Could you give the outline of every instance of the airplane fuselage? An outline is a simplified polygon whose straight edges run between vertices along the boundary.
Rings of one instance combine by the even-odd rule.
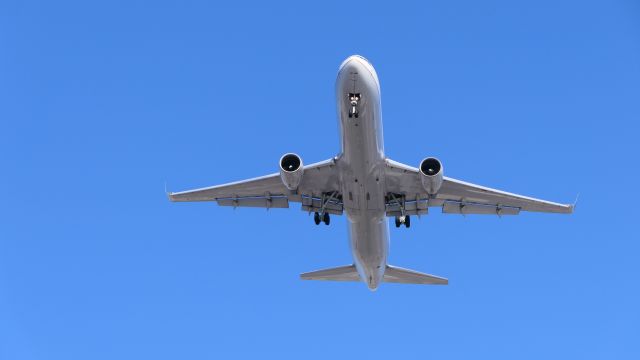
[[[375,70],[367,60],[359,56],[351,56],[344,61],[339,70],[336,82],[336,96],[338,115],[340,125],[341,149],[337,163],[340,169],[344,209],[347,215],[351,249],[355,265],[361,278],[371,290],[375,290],[381,281],[386,268],[389,246],[389,227],[385,212],[385,163],[379,82]]]

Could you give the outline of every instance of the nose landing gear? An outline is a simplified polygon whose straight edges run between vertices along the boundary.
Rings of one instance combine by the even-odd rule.
[[[358,118],[359,114],[358,109],[358,101],[359,101],[361,97],[359,93],[349,93],[348,96],[350,103],[351,108],[350,108],[349,112],[348,117],[351,118],[353,117]]]

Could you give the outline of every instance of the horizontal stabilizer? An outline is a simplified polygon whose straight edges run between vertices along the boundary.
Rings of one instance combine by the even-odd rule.
[[[353,265],[347,265],[349,266],[344,266],[320,270],[304,273],[300,275],[301,279],[306,280],[316,280],[339,281],[360,281],[360,278],[355,266]]]
[[[383,282],[412,284],[423,284],[446,285],[448,284],[448,279],[435,276],[411,270],[388,265],[385,271],[383,278]]]

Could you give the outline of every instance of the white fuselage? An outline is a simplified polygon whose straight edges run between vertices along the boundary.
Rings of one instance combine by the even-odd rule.
[[[379,82],[375,70],[367,60],[359,56],[351,56],[342,63],[336,81],[336,97],[341,139],[341,150],[337,163],[340,169],[344,208],[348,220],[350,244],[355,265],[362,279],[372,291],[377,288],[385,271],[389,247],[389,232],[388,223],[385,213],[385,163]],[[359,116],[349,116],[352,106],[349,94],[360,94],[356,109]]]

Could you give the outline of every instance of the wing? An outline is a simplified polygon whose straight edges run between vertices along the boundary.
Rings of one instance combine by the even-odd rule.
[[[319,210],[324,203],[326,213],[342,214],[342,200],[339,190],[338,174],[336,170],[335,159],[328,160],[305,166],[302,180],[297,191],[292,192],[284,186],[278,173],[241,181],[220,185],[172,193],[168,194],[170,200],[176,202],[216,201],[220,206],[247,207],[280,208],[289,208],[289,202],[302,202],[302,210],[311,211]]]
[[[395,198],[403,197],[406,202],[407,209],[415,209],[415,213],[419,214],[426,213],[427,207],[441,206],[444,213],[514,215],[522,211],[558,213],[573,213],[574,205],[561,204],[502,191],[450,178],[445,177],[442,185],[435,198],[429,198],[422,186],[418,169],[392,160],[387,160],[386,175],[386,181],[387,191]],[[388,201],[388,215],[393,215],[394,206],[400,201]]]

